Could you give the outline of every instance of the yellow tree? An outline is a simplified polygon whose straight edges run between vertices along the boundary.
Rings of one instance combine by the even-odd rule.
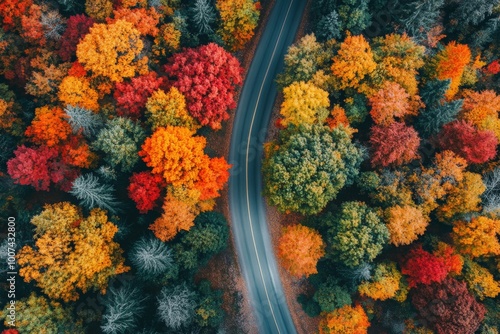
[[[293,275],[299,277],[306,276],[306,277],[317,272],[316,265],[318,261],[325,253],[325,246],[320,234],[315,230],[299,224],[295,224],[295,225],[284,227],[282,235],[279,240],[278,244],[278,256],[285,268]]]
[[[362,35],[356,36],[348,35],[342,43],[338,52],[333,58],[333,63],[331,67],[333,74],[339,82],[339,89],[354,88],[361,92],[365,90],[361,85],[362,80],[376,69],[376,64],[369,44]]]
[[[254,30],[257,25],[259,17],[259,11],[256,3],[252,0],[217,0],[216,5],[221,17],[222,25],[218,32],[225,43],[229,46],[232,51],[236,51],[242,49],[247,42],[251,39],[254,34]]]
[[[384,300],[392,298],[402,302],[407,298],[408,286],[404,283],[402,274],[398,271],[394,262],[384,262],[379,264],[378,264],[370,280],[363,282],[359,285],[358,290],[361,296],[366,296],[375,300]]]
[[[159,127],[172,126],[179,126],[188,128],[191,130],[197,130],[199,127],[198,123],[193,119],[188,112],[184,95],[175,87],[171,87],[167,93],[160,89],[153,93],[146,103],[146,115],[148,119],[148,123],[151,124],[153,132]]]
[[[368,318],[363,308],[359,305],[352,307],[348,305],[343,307],[322,315],[319,325],[319,334],[366,334],[370,325]]]
[[[122,20],[118,20],[111,24],[95,24],[90,28],[90,32],[81,40],[77,47],[77,57],[79,62],[83,65],[86,70],[91,71],[93,75],[106,77],[115,82],[121,82],[123,78],[134,77],[137,73],[146,74],[147,70],[147,57],[139,58],[143,47],[143,43],[140,37],[140,32],[134,27],[132,23]]]
[[[307,124],[322,124],[330,112],[328,110],[330,104],[327,92],[313,85],[313,84],[301,81],[299,82],[295,82],[283,89],[284,100],[281,106],[280,114],[284,117],[283,118],[280,123],[284,126],[291,124],[297,125],[306,123]]]
[[[70,76],[66,76],[62,81],[59,87],[58,97],[61,102],[65,105],[77,106],[94,111],[99,111],[99,106],[98,102],[99,96],[97,92],[91,86],[88,79],[80,77]]]
[[[420,209],[409,205],[401,206],[397,205],[389,208],[385,211],[386,225],[390,234],[390,243],[396,246],[407,245],[411,243],[417,239],[419,235],[423,235],[429,223],[429,218],[425,216]]]
[[[445,203],[439,206],[437,210],[437,216],[440,221],[446,221],[458,214],[462,214],[472,212],[476,212],[480,210],[481,196],[486,189],[480,174],[469,172],[464,172],[462,181],[460,182],[448,192]]]
[[[471,291],[482,300],[486,298],[495,298],[500,292],[500,285],[498,281],[496,281],[489,270],[470,260],[466,260],[464,267],[464,277],[466,281],[470,291]]]
[[[481,256],[493,256],[500,255],[500,244],[498,239],[500,232],[500,220],[499,220],[481,216],[474,218],[469,222],[461,221],[455,223],[453,229],[452,236],[454,243],[459,251],[464,254],[470,255],[473,258]]]
[[[105,294],[108,281],[111,277],[129,270],[125,265],[120,245],[112,240],[118,229],[113,223],[109,222],[105,211],[98,209],[91,210],[89,216],[85,218],[81,213],[78,207],[67,202],[46,205],[40,214],[32,218],[31,222],[35,227],[35,246],[24,246],[18,254],[18,262],[21,267],[19,272],[26,282],[35,281],[45,294],[51,298],[72,301],[79,299],[78,289],[84,293],[91,289],[96,289]]]

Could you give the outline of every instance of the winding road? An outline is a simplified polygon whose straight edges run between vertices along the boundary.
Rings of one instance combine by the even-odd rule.
[[[266,218],[264,201],[262,197],[262,179],[261,172],[263,145],[277,92],[274,80],[283,67],[283,59],[288,47],[293,41],[306,4],[306,0],[276,0],[267,24],[260,40],[240,95],[239,102],[234,121],[231,142],[229,161],[233,166],[229,183],[229,202],[232,220],[232,230],[237,250],[239,261],[247,287],[251,303],[258,322],[259,332],[263,334],[297,334],[288,308],[279,276],[278,269],[269,234]]]

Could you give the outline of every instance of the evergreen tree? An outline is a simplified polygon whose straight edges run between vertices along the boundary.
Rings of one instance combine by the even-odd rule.
[[[413,37],[418,41],[424,40],[428,31],[434,27],[437,23],[441,14],[440,11],[444,4],[444,0],[414,0],[409,2],[401,1],[397,19],[402,26],[402,30],[406,32],[409,36]]]
[[[102,316],[101,330],[106,334],[116,334],[129,333],[137,327],[138,323],[138,319],[144,309],[144,303],[146,299],[143,292],[137,288],[128,286],[117,288],[110,288],[104,300],[105,310]]]
[[[64,110],[68,117],[68,122],[71,126],[73,133],[77,134],[81,131],[83,135],[87,137],[91,137],[95,136],[103,125],[103,122],[99,115],[87,109],[81,107],[75,106],[67,105]]]
[[[156,238],[148,237],[143,237],[133,245],[130,255],[130,260],[142,279],[148,280],[149,278],[153,279],[163,274],[173,274],[176,270],[176,266],[174,262],[172,252],[168,245]]]
[[[315,32],[317,36],[320,41],[326,41],[332,39],[337,39],[341,37],[342,26],[340,21],[339,16],[336,10],[334,10],[329,13],[321,17],[321,18],[317,23],[315,28]]]
[[[421,97],[426,107],[420,111],[416,124],[417,129],[423,137],[428,137],[437,134],[444,125],[455,120],[463,104],[463,100],[461,99],[447,102],[444,97],[450,86],[451,80],[447,79],[448,80],[436,80],[430,81],[421,89]]]
[[[209,0],[196,0],[192,7],[190,9],[190,17],[196,28],[199,34],[208,34],[213,32],[212,26],[215,21],[216,17],[215,9]]]
[[[458,2],[457,8],[452,12],[451,16],[457,20],[461,26],[469,24],[477,25],[493,12],[494,7],[498,5],[498,0],[463,0]]]
[[[96,208],[96,207],[107,210],[112,213],[116,213],[118,211],[117,206],[118,203],[115,198],[114,194],[114,188],[112,185],[102,184],[99,179],[91,173],[80,175],[80,176],[74,180],[72,187],[69,193],[76,197],[80,201],[80,205],[88,209]]]
[[[168,328],[179,331],[179,329],[188,325],[192,322],[195,315],[196,303],[196,294],[188,288],[186,284],[182,283],[183,284],[172,287],[170,286],[164,286],[161,291],[159,296],[157,297],[158,305],[158,309],[157,311],[160,318]]]

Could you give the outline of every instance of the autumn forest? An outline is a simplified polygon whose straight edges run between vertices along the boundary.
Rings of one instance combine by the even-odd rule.
[[[1,283],[0,314],[2,334],[250,333],[240,321],[245,296],[200,272],[225,271],[219,254],[233,254],[230,218],[223,210],[232,166],[216,138],[230,136],[231,122],[260,31],[267,24],[263,17],[277,1],[231,0],[4,0],[0,2],[0,231]],[[283,70],[274,81],[279,89],[274,116],[262,155],[263,198],[279,213],[279,230],[274,247],[278,262],[297,287],[287,304],[296,303],[315,333],[499,334],[500,324],[500,160],[497,149],[500,142],[500,0],[308,0],[298,36],[285,54]],[[15,326],[11,316],[8,274],[15,250]]]

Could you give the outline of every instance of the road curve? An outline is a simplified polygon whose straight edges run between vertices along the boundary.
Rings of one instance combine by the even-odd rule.
[[[283,67],[283,59],[288,47],[293,41],[306,4],[306,0],[276,0],[254,56],[241,92],[233,126],[229,159],[233,166],[229,183],[229,202],[232,221],[232,230],[240,264],[258,324],[259,332],[263,334],[297,334],[288,308],[279,276],[277,265],[269,235],[262,192],[261,162],[263,147],[277,91],[274,80]]]

